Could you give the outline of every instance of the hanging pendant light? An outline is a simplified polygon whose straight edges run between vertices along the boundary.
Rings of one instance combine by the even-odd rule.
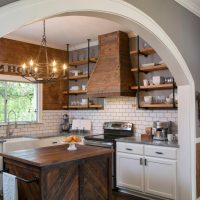
[[[58,65],[54,59],[53,62],[50,63],[49,61],[47,49],[46,29],[45,24],[45,20],[43,20],[43,34],[42,38],[41,43],[38,54],[35,60],[30,60],[30,62],[28,64],[24,63],[21,68],[21,76],[30,82],[35,83],[44,83],[53,82],[61,79],[66,78],[67,74],[67,68],[68,68],[66,64],[64,64],[61,66]]]

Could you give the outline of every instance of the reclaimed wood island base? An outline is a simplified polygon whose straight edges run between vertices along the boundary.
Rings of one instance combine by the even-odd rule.
[[[38,180],[31,183],[27,183],[22,180],[18,179],[18,188],[19,200],[98,200],[111,200],[111,189],[112,185],[111,181],[112,155],[112,150],[104,148],[78,145],[78,150],[74,151],[67,151],[67,145],[61,145],[57,146],[11,152],[6,154],[0,154],[3,156],[4,170],[8,170],[9,173],[21,178],[29,180],[34,179],[32,178],[37,176]]]

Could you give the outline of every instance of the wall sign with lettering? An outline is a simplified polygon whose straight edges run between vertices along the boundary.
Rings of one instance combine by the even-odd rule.
[[[15,76],[18,75],[18,76],[21,75],[21,66],[19,65],[14,64],[0,63],[0,74],[15,75]]]

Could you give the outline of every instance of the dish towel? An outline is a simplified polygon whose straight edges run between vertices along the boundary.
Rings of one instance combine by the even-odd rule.
[[[5,173],[4,171],[3,176],[3,200],[18,200],[18,192],[17,181],[16,176],[12,175],[13,174]]]

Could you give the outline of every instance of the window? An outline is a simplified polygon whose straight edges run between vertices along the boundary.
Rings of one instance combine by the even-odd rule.
[[[0,123],[7,123],[8,121],[8,115],[10,111],[9,120],[10,121],[15,121],[15,116],[11,111],[13,110],[16,114],[16,118],[17,122],[34,122],[38,121],[38,90],[39,86],[36,84],[23,82],[5,81],[0,81]]]

